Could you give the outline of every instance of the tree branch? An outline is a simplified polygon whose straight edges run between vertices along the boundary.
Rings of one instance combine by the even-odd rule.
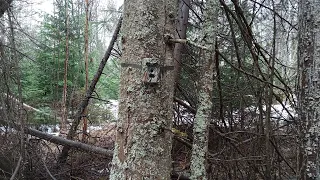
[[[24,129],[25,133],[26,133],[39,138],[42,139],[43,139],[56,144],[62,145],[65,147],[73,148],[77,149],[91,153],[94,153],[103,155],[107,156],[112,157],[114,151],[103,148],[86,144],[84,143],[74,141],[57,136],[53,136],[49,134],[33,129],[25,127],[27,128]]]
[[[78,107],[77,112],[75,116],[74,122],[72,123],[71,128],[67,136],[68,139],[72,139],[75,135],[77,129],[82,117],[82,115],[87,106],[88,106],[90,97],[92,97],[92,95],[95,89],[95,87],[99,80],[105,66],[111,54],[114,45],[116,41],[121,27],[122,22],[122,18],[121,16],[118,22],[118,23],[111,40],[107,50],[103,58],[100,63],[99,67],[88,89],[84,98]],[[69,146],[65,146],[62,151],[60,155],[59,160],[61,162],[65,162],[67,158],[69,149],[70,149]]]
[[[22,160],[22,156],[20,156],[16,167],[13,174],[12,175],[10,179],[10,180],[14,180],[19,171],[21,164]]]
[[[58,136],[55,136],[27,127],[24,128],[24,133],[28,134],[47,141],[52,142],[52,143],[61,145],[65,147],[78,149],[87,152],[97,154],[99,154],[111,157],[113,156],[113,152],[114,151],[103,148],[75,141],[63,138]],[[0,125],[1,123],[5,124],[6,123],[11,127],[19,131],[21,131],[20,125],[11,123],[1,120],[0,121]]]
[[[196,109],[192,107],[186,103],[182,100],[176,97],[174,97],[174,101],[175,101],[179,104],[183,106],[184,108],[188,109],[191,113],[196,114]]]

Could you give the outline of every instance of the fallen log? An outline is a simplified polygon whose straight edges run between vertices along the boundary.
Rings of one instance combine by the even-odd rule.
[[[62,146],[76,149],[81,150],[86,152],[99,154],[111,157],[113,156],[113,150],[110,150],[92,145],[89,145],[84,143],[71,140],[63,138],[64,137],[55,136],[27,127],[24,128],[24,133],[33,136],[37,137],[37,138],[45,140],[51,142],[55,144],[62,145]],[[18,131],[21,131],[21,127],[19,124],[9,123],[5,121],[1,120],[0,119],[0,124],[6,124],[11,127]]]
[[[56,144],[62,145],[65,147],[73,148],[91,153],[94,153],[103,155],[107,156],[112,157],[114,151],[103,148],[75,141],[67,139],[57,136],[53,136],[49,134],[33,129],[25,127],[24,131],[28,134],[53,143]]]
[[[24,133],[37,137],[37,138],[51,142],[55,144],[61,145],[65,147],[72,148],[90,153],[98,154],[106,156],[111,158],[113,155],[113,150],[110,150],[103,148],[91,145],[86,144],[84,143],[71,140],[63,138],[58,136],[54,136],[31,128],[25,127],[24,129]],[[174,179],[189,180],[190,178],[186,176],[176,173],[178,172],[172,171],[170,176]],[[19,131],[21,131],[21,129],[19,125],[14,125],[16,124],[9,123],[9,127],[10,126],[15,129]],[[4,123],[8,124],[4,121],[0,120],[0,123]],[[180,140],[178,137],[174,136],[175,139]]]

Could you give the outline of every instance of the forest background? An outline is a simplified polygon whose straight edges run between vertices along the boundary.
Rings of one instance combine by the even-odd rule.
[[[206,139],[206,170],[208,177],[222,179],[290,179],[307,175],[313,178],[315,171],[313,163],[318,164],[317,155],[309,152],[315,152],[318,134],[312,130],[318,125],[315,118],[305,118],[305,111],[317,117],[316,110],[319,98],[304,92],[315,92],[317,88],[306,91],[302,79],[311,74],[308,64],[303,64],[303,35],[309,33],[304,25],[317,20],[308,21],[304,17],[313,17],[317,12],[304,3],[293,0],[278,0],[258,1],[250,0],[214,1],[218,5],[211,8],[209,2],[213,1],[181,0],[172,16],[177,25],[174,43],[184,41],[175,59],[175,67],[179,67],[174,79],[173,116],[172,127],[163,130],[173,134],[172,153],[173,170],[172,178],[193,176],[192,148],[198,142],[196,138]],[[111,104],[119,98],[120,73],[123,39],[118,38],[107,59],[108,61],[96,86],[88,96],[89,84],[105,58],[112,32],[118,27],[123,8],[118,1],[107,1],[54,0],[50,12],[37,13],[33,8],[38,2],[1,0],[12,3],[2,14],[0,27],[1,31],[0,88],[1,141],[5,142],[1,147],[2,157],[6,157],[0,166],[4,170],[3,177],[12,177],[22,158],[24,163],[17,176],[27,176],[40,178],[107,178],[110,173],[110,151],[113,147],[113,139],[106,135],[112,129],[117,118],[109,109]],[[212,75],[209,114],[206,124],[207,134],[196,137],[194,129],[196,120],[204,101],[200,95],[204,82],[204,52],[214,53],[214,60],[210,66]],[[51,132],[60,130],[60,136],[67,136],[70,140],[70,131],[77,134],[76,145],[78,149],[92,148],[77,142],[105,148],[95,150],[96,154],[89,156],[82,151],[72,150],[66,164],[62,167],[59,154],[68,153],[70,144],[61,146],[62,140],[56,138],[57,146],[47,142],[49,136],[31,137],[24,135],[37,132],[27,128]],[[208,25],[211,19],[205,15],[211,9],[215,9],[215,20],[213,26]],[[83,103],[83,97],[90,99],[88,108],[84,108],[84,115],[78,111]],[[310,76],[304,83],[317,84],[316,76]],[[68,124],[78,118],[83,120],[79,127]],[[311,57],[316,57],[316,53],[307,51]],[[86,130],[91,126],[97,129],[91,129],[94,134]],[[179,33],[185,27],[184,35]],[[313,24],[310,29],[318,27]]]

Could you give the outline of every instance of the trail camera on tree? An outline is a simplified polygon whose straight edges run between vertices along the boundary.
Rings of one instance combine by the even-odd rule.
[[[157,84],[159,83],[161,78],[160,65],[159,60],[155,58],[144,58],[142,61],[143,79],[141,80],[145,83],[150,84]]]

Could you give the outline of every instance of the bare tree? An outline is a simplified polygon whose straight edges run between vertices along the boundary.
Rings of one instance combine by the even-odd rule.
[[[189,16],[189,9],[191,5],[190,0],[179,0],[178,11],[177,22],[176,31],[177,29],[176,38],[181,39],[186,39],[187,33],[188,22]],[[182,55],[186,50],[185,45],[180,43],[176,43],[175,46],[174,52],[175,68],[174,74],[175,82],[175,87],[176,85],[177,87],[181,69],[181,63]]]

